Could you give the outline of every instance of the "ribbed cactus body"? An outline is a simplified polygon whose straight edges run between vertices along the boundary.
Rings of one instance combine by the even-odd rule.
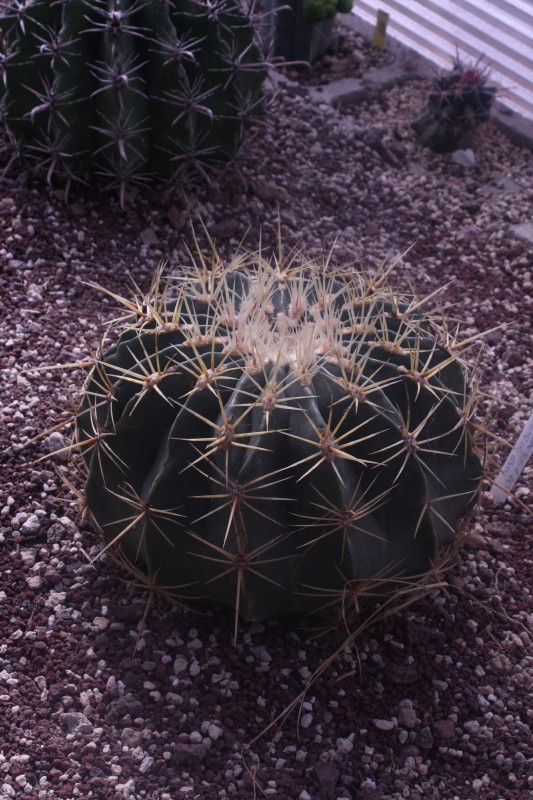
[[[496,87],[487,85],[485,74],[476,67],[465,67],[460,63],[456,63],[452,71],[435,78],[425,106],[418,114],[412,125],[421,144],[441,153],[452,152],[457,149],[471,147],[473,143],[473,134],[478,126],[489,119],[491,106],[496,93]]]
[[[164,285],[159,276],[150,295],[138,303],[115,345],[97,360],[86,386],[77,421],[77,437],[88,472],[85,495],[88,509],[108,545],[152,584],[157,584],[181,598],[223,604],[252,619],[299,613],[338,617],[362,595],[380,596],[429,570],[440,546],[452,541],[459,522],[475,501],[483,472],[470,427],[473,408],[463,367],[446,336],[413,300],[400,302],[379,280],[345,279],[270,265],[258,257],[237,258],[228,266],[207,267]]]
[[[3,118],[9,133],[21,152],[46,168],[48,175],[99,181],[102,186],[124,188],[133,180],[141,181],[153,178],[174,181],[205,174],[209,168],[233,158],[242,143],[246,126],[263,111],[262,85],[266,72],[261,52],[255,43],[252,21],[239,0],[58,0],[13,0],[0,13]]]

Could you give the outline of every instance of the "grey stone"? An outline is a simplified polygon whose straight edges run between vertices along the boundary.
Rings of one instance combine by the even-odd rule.
[[[156,232],[154,228],[149,227],[141,231],[139,235],[142,242],[145,246],[156,246],[160,243]]]
[[[267,181],[259,178],[251,182],[253,193],[261,200],[266,201],[287,202],[288,198],[287,192],[285,188],[274,183],[275,182]]]
[[[40,521],[38,516],[32,513],[21,526],[21,532],[30,534],[35,533],[40,529]]]
[[[60,461],[66,462],[69,457],[69,451],[64,449],[68,447],[70,443],[60,432],[56,431],[49,435],[46,441],[46,445],[49,452],[53,455],[55,454]]]
[[[481,186],[477,189],[477,194],[485,197],[489,197],[500,194],[510,194],[519,191],[521,187],[516,183],[512,177],[508,176],[501,176]]]
[[[349,754],[353,749],[353,744],[351,740],[347,738],[342,738],[340,737],[336,739],[336,743],[337,751],[342,754],[345,755]]]
[[[214,238],[223,239],[229,239],[237,235],[241,226],[240,220],[236,218],[227,218],[212,225],[210,229],[210,233]]]
[[[175,746],[175,753],[176,761],[179,763],[193,764],[204,760],[207,754],[207,749],[203,744],[197,743],[177,743]]]
[[[324,102],[331,105],[346,104],[363,100],[368,96],[368,90],[366,89],[362,80],[354,78],[342,78],[317,87],[310,88],[310,94],[319,102]]]
[[[480,723],[476,720],[471,720],[473,721],[468,721],[464,723],[464,728],[467,733],[475,735],[479,732],[480,728]]]
[[[411,708],[404,707],[400,709],[399,714],[399,725],[405,728],[412,729],[416,726],[417,718],[416,712]]]
[[[447,740],[451,740],[455,738],[455,725],[453,720],[448,719],[444,720],[438,720],[434,723],[433,728],[433,732],[436,737],[440,739]]]
[[[510,232],[511,236],[523,242],[529,246],[529,247],[533,247],[533,222],[517,224],[510,227]]]
[[[426,726],[427,727],[422,728],[418,734],[416,740],[417,745],[420,749],[427,750],[432,748],[434,744],[434,738],[432,732],[430,728]]]
[[[476,160],[474,151],[470,148],[463,149],[459,149],[455,151],[451,154],[451,160],[455,163],[466,168],[474,168],[476,165]]]
[[[122,730],[121,735],[121,740],[123,744],[131,748],[138,747],[142,742],[143,737],[142,735],[142,731],[134,729],[130,727],[127,727]]]
[[[144,705],[131,694],[127,694],[112,701],[109,706],[109,716],[112,721],[117,721],[128,714],[133,719],[140,716],[142,717],[144,713]]]
[[[339,778],[339,770],[332,761],[324,762],[319,762],[315,765],[314,770],[315,775],[321,787],[331,799],[335,797],[335,791]]]
[[[93,725],[82,712],[67,712],[60,714],[59,721],[62,726],[66,727],[68,732],[71,733],[90,734],[93,730]]]
[[[388,731],[392,730],[396,727],[396,723],[394,720],[374,719],[373,722],[374,726],[379,730],[384,731]]]

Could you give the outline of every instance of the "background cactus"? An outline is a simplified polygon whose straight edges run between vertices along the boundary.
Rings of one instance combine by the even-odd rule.
[[[474,439],[474,403],[460,357],[467,346],[453,342],[445,326],[438,325],[414,298],[401,301],[386,285],[386,272],[373,278],[334,276],[306,261],[268,262],[259,255],[238,255],[225,266],[214,250],[211,261],[201,256],[188,272],[166,282],[159,271],[147,296],[122,301],[127,313],[111,324],[111,332],[121,331],[117,342],[95,359],[76,420],[76,437],[86,470],[85,503],[108,548],[151,586],[159,586],[179,598],[225,604],[250,619],[309,612],[333,620],[357,609],[360,596],[382,596],[428,573],[440,546],[451,542],[462,516],[473,507],[483,471]]]
[[[305,19],[311,22],[319,22],[333,18],[337,11],[343,10],[347,5],[343,3],[341,9],[341,0],[303,0],[302,7],[302,12]],[[350,6],[345,13],[351,9],[351,3]]]
[[[48,181],[56,175],[68,181],[97,179],[105,188],[118,188],[123,202],[126,186],[153,178],[175,181],[207,175],[209,168],[233,158],[242,143],[245,128],[263,109],[262,85],[266,72],[264,60],[255,42],[251,19],[240,0],[56,0],[11,0],[0,8],[0,51],[2,114],[9,136],[20,152],[46,170]]]
[[[473,143],[473,133],[479,125],[489,119],[491,106],[496,93],[496,87],[487,85],[485,73],[476,66],[464,66],[458,61],[450,72],[435,78],[425,106],[419,113],[412,124],[420,143],[440,153],[452,152],[458,149],[472,148]]]

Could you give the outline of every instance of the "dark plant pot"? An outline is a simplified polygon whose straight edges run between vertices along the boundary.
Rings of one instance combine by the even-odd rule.
[[[326,52],[331,42],[334,22],[334,18],[319,22],[309,22],[302,14],[302,0],[289,0],[285,2],[281,0],[263,0],[263,9],[272,13],[265,27],[265,42],[272,44],[274,56],[282,58],[287,61],[304,61],[312,64]]]

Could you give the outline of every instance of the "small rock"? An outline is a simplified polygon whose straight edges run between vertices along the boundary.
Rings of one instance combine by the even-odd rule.
[[[416,726],[417,718],[416,712],[410,708],[401,708],[399,712],[399,725],[405,728],[412,729]]]
[[[26,578],[27,587],[34,590],[41,588],[42,584],[42,578],[38,575],[34,575]]]
[[[55,456],[59,461],[66,462],[69,458],[69,452],[68,448],[70,443],[62,434],[57,431],[55,431],[48,436],[45,443],[46,448],[50,454]]]
[[[354,746],[351,740],[346,738],[340,738],[340,737],[336,739],[336,747],[338,752],[344,755],[346,755],[352,752]]]
[[[509,673],[513,666],[511,661],[506,655],[502,654],[498,654],[491,659],[487,664],[487,668],[490,668],[493,672],[502,673]]]
[[[332,800],[335,796],[335,791],[339,778],[339,770],[334,763],[330,761],[326,762],[319,761],[315,766],[313,771],[321,787],[328,795]]]
[[[89,734],[93,732],[93,725],[82,712],[67,712],[61,714],[59,718],[60,724],[66,727],[69,733]]]
[[[392,683],[399,684],[410,684],[415,683],[418,679],[418,674],[416,668],[406,665],[390,664],[387,669],[386,676]]]
[[[473,721],[468,721],[464,723],[464,728],[467,733],[475,735],[479,733],[480,727],[480,723],[476,720],[471,720]]]
[[[127,727],[122,730],[121,735],[121,740],[123,744],[131,748],[137,747],[141,745],[143,737],[141,731],[134,729],[130,727]]]
[[[260,179],[255,179],[251,185],[254,193],[260,200],[268,201],[287,202],[288,198],[288,194],[284,187],[279,186],[272,182]]]
[[[186,669],[188,665],[188,661],[184,658],[180,656],[175,659],[173,666],[173,671],[175,675],[178,675]]]
[[[40,528],[40,521],[38,516],[34,514],[31,514],[22,525],[20,529],[22,533],[26,534],[30,534],[37,533]]]
[[[185,743],[177,743],[175,747],[175,757],[177,762],[181,764],[193,764],[204,760],[207,754],[207,749],[203,744],[197,743],[193,743],[189,744]]]
[[[428,750],[432,748],[434,744],[434,738],[432,732],[430,728],[426,726],[427,727],[422,728],[418,734],[416,740],[417,746],[424,750]]]
[[[139,766],[139,770],[143,775],[150,770],[154,762],[154,758],[150,756],[145,756],[142,760]]]
[[[469,148],[455,150],[451,155],[451,161],[461,166],[468,168],[474,168],[476,165],[476,161],[475,154],[473,150]]]
[[[187,223],[189,219],[188,213],[184,211],[180,211],[176,206],[171,206],[167,211],[167,216],[170,222],[174,228],[179,229],[184,227]]]
[[[123,605],[118,603],[109,603],[108,606],[109,614],[113,619],[128,622],[137,622],[141,620],[146,610],[146,603],[134,602]]]
[[[127,694],[123,696],[111,701],[108,712],[111,721],[117,721],[127,715],[128,715],[133,719],[137,717],[142,717],[144,713],[144,704],[130,694]]]
[[[486,549],[488,544],[487,540],[483,535],[476,531],[473,530],[468,532],[464,539],[464,545],[469,548],[474,549]]]
[[[143,244],[147,246],[155,246],[159,244],[159,239],[153,227],[149,227],[140,232],[140,238]]]
[[[312,723],[313,717],[312,713],[307,713],[302,715],[300,722],[301,727],[304,728],[309,728]]]
[[[510,227],[510,232],[512,236],[523,242],[530,247],[533,247],[533,222],[525,222],[523,223],[517,224]]]
[[[229,218],[216,223],[210,227],[209,231],[212,237],[220,239],[229,239],[235,236],[240,232],[241,224],[238,219]]]
[[[50,524],[46,534],[47,541],[48,545],[59,544],[67,538],[67,533],[63,525],[58,522]]]
[[[250,653],[259,661],[263,664],[269,664],[272,660],[272,656],[263,645],[258,645],[250,647]]]
[[[502,176],[482,185],[477,189],[476,193],[484,197],[490,197],[494,195],[514,193],[520,191],[520,187],[511,176]]]
[[[401,759],[405,762],[409,758],[415,759],[416,757],[420,755],[420,751],[419,747],[413,744],[410,744],[402,748],[401,755]]]
[[[21,561],[23,565],[30,567],[34,565],[36,560],[35,550],[31,549],[21,549],[20,554]]]
[[[384,731],[388,731],[392,730],[396,727],[396,723],[394,720],[374,719],[373,722],[374,726],[379,730]]]
[[[436,737],[440,739],[447,740],[453,740],[455,737],[455,725],[453,720],[448,719],[444,720],[438,720],[434,723],[433,728],[433,732]]]
[[[217,741],[223,732],[221,728],[213,723],[209,725],[207,730],[207,734],[212,741]]]

